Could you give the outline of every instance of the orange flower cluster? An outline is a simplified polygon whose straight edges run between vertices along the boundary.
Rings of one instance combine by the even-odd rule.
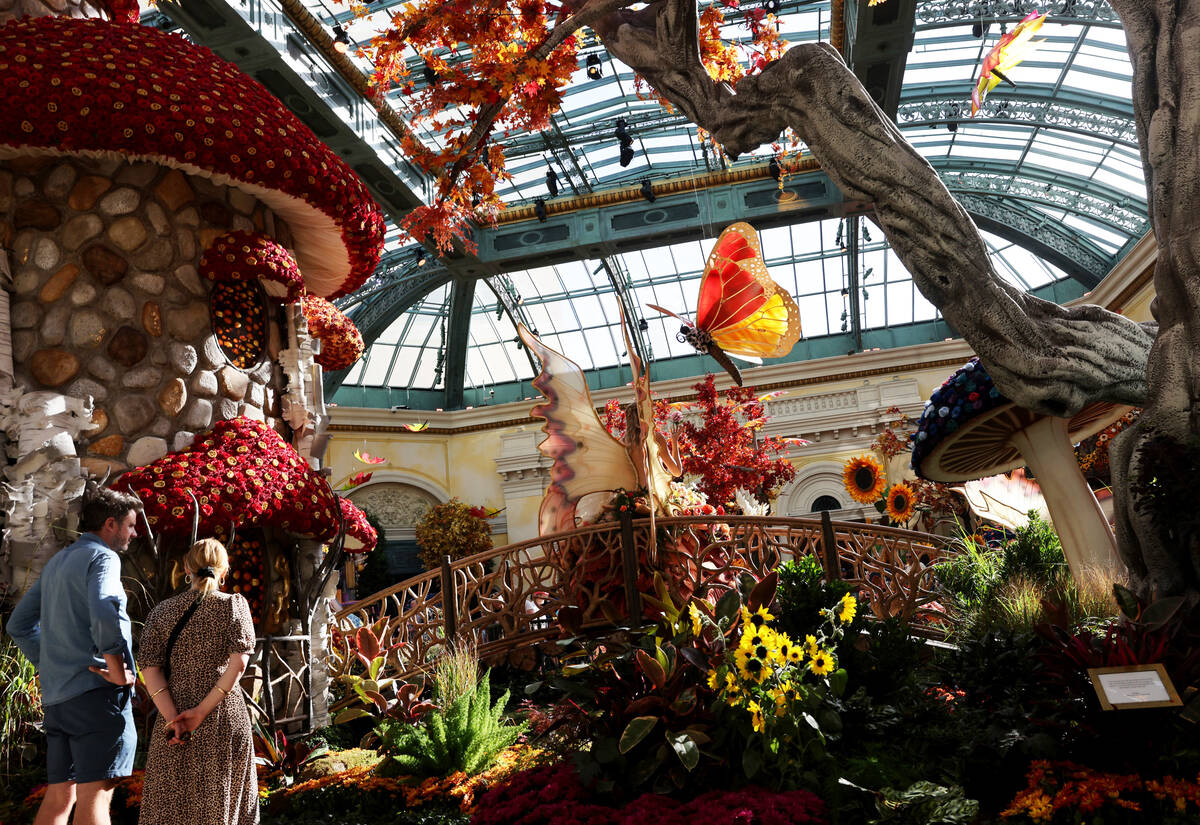
[[[244,369],[257,365],[263,355],[267,341],[267,316],[256,281],[223,281],[215,284],[210,295],[211,323],[222,350],[234,366]]]
[[[332,371],[346,369],[353,365],[363,354],[365,346],[362,336],[352,320],[327,300],[314,296],[304,296],[301,305],[311,335],[321,341],[321,351],[314,360],[324,368]]]
[[[473,776],[458,772],[446,777],[431,777],[420,779],[413,777],[382,777],[375,773],[376,766],[360,766],[337,773],[297,783],[272,795],[272,807],[281,803],[286,806],[303,804],[302,798],[305,793],[327,788],[341,788],[364,794],[386,794],[395,798],[398,806],[405,808],[416,808],[428,803],[441,801],[456,802],[463,813],[471,813],[479,796],[495,784],[511,775],[541,765],[545,760],[543,750],[522,744],[517,744],[501,752],[487,770]]]
[[[1162,802],[1169,800],[1176,813],[1186,813],[1190,805],[1200,810],[1200,775],[1194,782],[1173,777],[1147,781],[1135,775],[1102,773],[1068,761],[1051,762],[1046,760],[1034,761],[1027,775],[1027,788],[1016,795],[1009,807],[1000,814],[1005,818],[1026,817],[1036,823],[1051,823],[1061,811],[1064,821],[1077,822],[1082,815],[1095,813],[1108,806],[1140,813],[1145,821],[1156,821],[1153,816],[1154,800]]]

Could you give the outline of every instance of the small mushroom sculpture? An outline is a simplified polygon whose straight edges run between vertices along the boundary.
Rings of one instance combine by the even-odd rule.
[[[938,482],[959,482],[981,478],[1027,465],[1037,478],[1072,573],[1078,579],[1087,569],[1113,580],[1124,577],[1125,570],[1117,552],[1114,536],[1074,457],[1073,444],[1101,430],[1125,414],[1131,407],[1104,402],[1091,403],[1070,419],[1037,414],[1019,406],[1001,394],[977,358],[973,358],[935,390],[922,415],[914,439],[912,466],[917,475]]]

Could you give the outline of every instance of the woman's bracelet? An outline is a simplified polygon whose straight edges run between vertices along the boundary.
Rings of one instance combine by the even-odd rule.
[[[221,691],[223,695],[227,697],[230,695],[230,691],[225,689],[218,684],[213,685],[217,690]]]
[[[160,694],[169,689],[167,686],[164,686],[159,689],[150,695],[151,701]]]

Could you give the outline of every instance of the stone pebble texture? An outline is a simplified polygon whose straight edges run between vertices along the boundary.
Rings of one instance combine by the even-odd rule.
[[[95,425],[80,448],[84,466],[97,477],[146,464],[191,442],[191,436],[218,421],[243,415],[265,421],[285,433],[279,410],[283,377],[276,363],[285,316],[274,304],[269,305],[268,337],[258,362],[242,370],[232,365],[215,337],[209,310],[210,283],[198,273],[199,258],[214,238],[233,229],[263,232],[290,247],[288,228],[252,195],[152,163],[43,158],[17,158],[0,161],[0,243],[12,250],[11,317],[16,380],[30,391],[51,389],[74,397],[93,396]]]

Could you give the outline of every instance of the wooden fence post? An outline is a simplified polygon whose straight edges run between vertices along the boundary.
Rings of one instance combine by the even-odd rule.
[[[641,595],[637,587],[638,559],[634,539],[632,523],[632,514],[629,508],[620,512],[622,566],[626,605],[631,622],[640,623],[642,615],[642,606]]]
[[[444,630],[444,638],[448,648],[454,648],[457,631],[457,617],[450,555],[444,555],[441,565],[440,572],[441,591],[443,606]]]
[[[836,581],[842,579],[839,556],[834,531],[828,511],[823,510],[821,514],[822,534],[821,549],[822,553],[821,558],[828,582]]]

